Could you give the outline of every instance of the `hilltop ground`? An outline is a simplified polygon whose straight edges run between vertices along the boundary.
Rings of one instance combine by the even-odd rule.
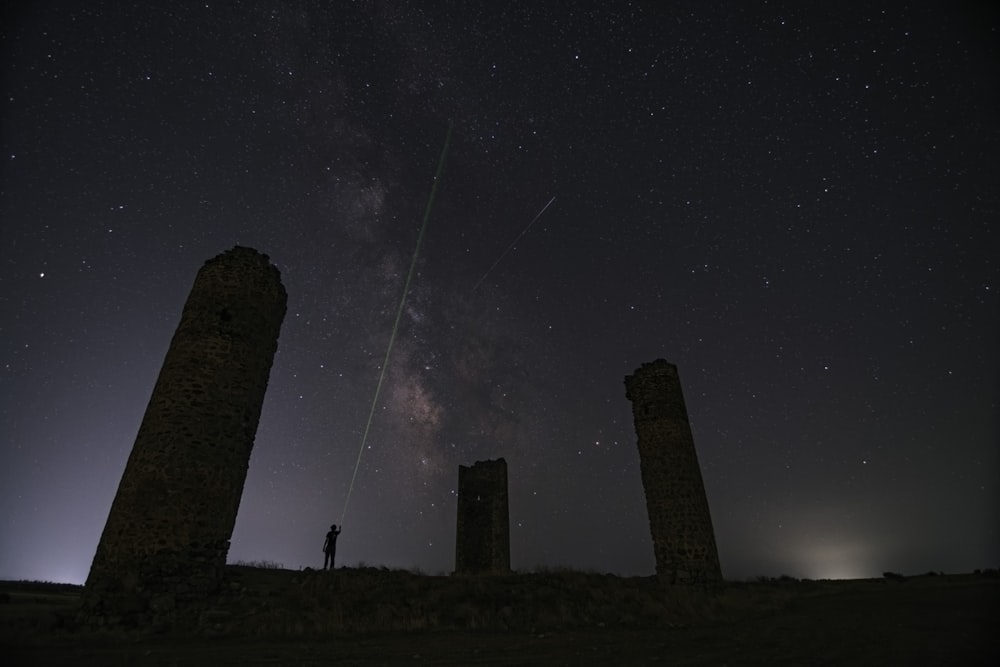
[[[169,622],[130,631],[73,629],[80,587],[30,582],[0,582],[0,662],[5,665],[317,665],[334,663],[348,665],[695,665],[1000,664],[1000,578],[980,575],[923,576],[889,580],[821,581],[786,580],[727,584],[713,592],[660,586],[651,578],[629,578],[574,572],[550,572],[491,577],[442,577],[371,568],[341,569],[331,573],[229,566],[224,593],[204,605],[183,611]]]

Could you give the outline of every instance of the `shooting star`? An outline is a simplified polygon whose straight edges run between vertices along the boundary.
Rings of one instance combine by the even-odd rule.
[[[551,204],[555,201],[556,197],[554,195],[548,202],[529,223],[517,236],[483,275],[472,288],[474,292],[478,287],[510,251],[514,248],[517,243],[530,229],[534,223],[538,220]]]
[[[341,518],[341,524],[344,523],[353,488],[372,423],[381,390],[386,376],[386,372],[401,320],[412,280],[414,276],[420,251],[435,197],[443,172],[445,161],[452,135],[452,124],[449,123],[448,130],[435,175],[425,210],[422,223],[402,293],[377,384],[348,489]]]

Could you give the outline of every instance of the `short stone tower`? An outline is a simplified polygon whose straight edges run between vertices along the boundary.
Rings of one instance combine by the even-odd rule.
[[[220,582],[248,468],[249,461],[287,299],[278,271],[264,254],[238,246],[206,262],[197,275],[162,366],[114,500],[85,586],[83,615],[90,618],[135,623],[172,611],[177,604],[211,594]]]
[[[641,473],[654,548],[657,574],[661,580],[670,583],[708,583],[721,581],[722,576],[708,504],[676,366],[662,359],[644,364],[625,380],[627,398],[631,401],[640,457]]]
[[[502,574],[510,572],[509,521],[507,467],[503,457],[496,460],[478,461],[471,467],[459,466],[458,506],[455,573],[460,574]]]

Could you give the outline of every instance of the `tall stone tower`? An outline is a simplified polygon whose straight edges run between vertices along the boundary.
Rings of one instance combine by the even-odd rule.
[[[162,366],[114,500],[85,586],[83,614],[92,617],[131,617],[132,622],[173,609],[176,604],[213,593],[220,581],[248,468],[249,461],[287,299],[277,268],[269,264],[269,256],[238,246],[206,262],[197,275]]]
[[[721,580],[722,576],[708,504],[676,366],[661,358],[642,366],[625,379],[627,398],[631,401],[640,457],[641,473],[654,548],[657,573],[661,580],[671,583],[708,583]]]
[[[509,522],[507,468],[504,458],[478,462],[471,467],[459,466],[458,508],[455,571],[459,574],[500,574],[510,572]]]

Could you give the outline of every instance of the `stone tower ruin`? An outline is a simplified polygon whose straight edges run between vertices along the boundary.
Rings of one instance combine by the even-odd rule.
[[[455,573],[460,574],[501,574],[510,572],[509,521],[507,467],[503,457],[496,460],[478,461],[472,467],[459,466],[458,506]]]
[[[670,583],[708,583],[721,581],[722,576],[708,504],[676,366],[661,358],[642,366],[625,379],[627,397],[631,402],[640,458],[641,473],[654,548],[657,574],[661,580]]]
[[[287,298],[277,268],[269,263],[269,256],[238,246],[206,262],[197,274],[155,385],[114,500],[85,586],[83,614],[90,617],[140,619],[172,610],[176,604],[211,594],[220,582],[239,505]]]

